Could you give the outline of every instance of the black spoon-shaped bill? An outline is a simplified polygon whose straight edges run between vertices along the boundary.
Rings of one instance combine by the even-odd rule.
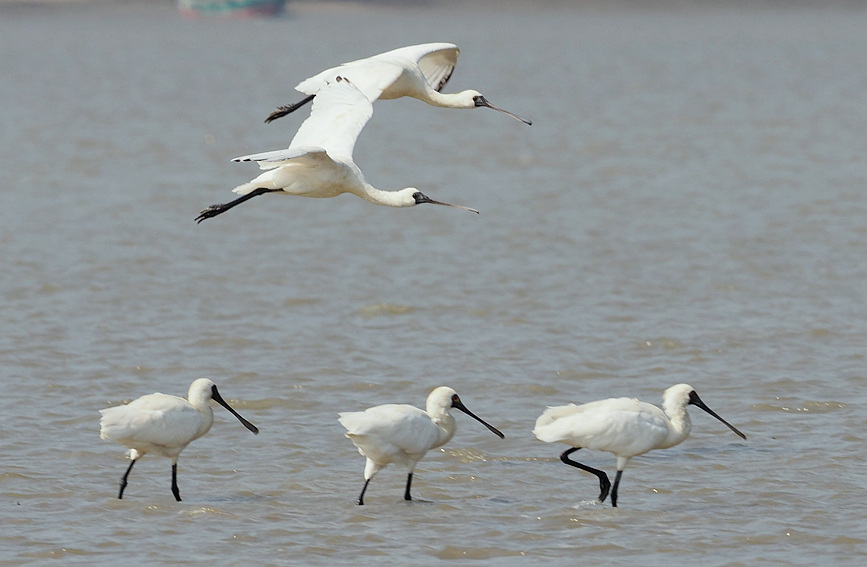
[[[231,413],[250,431],[255,434],[259,433],[258,428],[244,418],[237,412],[222,398],[215,385],[212,390],[212,399],[221,405]]]
[[[497,107],[492,104],[483,96],[479,95],[479,96],[474,97],[474,102],[476,107],[487,107],[505,114],[515,119],[528,125],[532,125],[532,121],[528,119],[519,116],[513,113],[501,108]]]
[[[466,408],[457,395],[454,395],[452,399],[452,407],[453,407],[463,412],[476,420],[486,426],[489,430],[502,439],[504,438],[504,434],[494,427],[486,422]]]
[[[475,209],[467,207],[434,200],[430,198],[426,195],[418,191],[413,194],[416,205],[421,204],[433,204],[457,208],[478,214],[479,214],[479,211]]]
[[[720,421],[732,430],[736,434],[743,439],[746,440],[746,436],[740,431],[717,414],[712,410],[703,402],[695,391],[691,391],[689,396],[690,398],[689,404],[695,405]]]

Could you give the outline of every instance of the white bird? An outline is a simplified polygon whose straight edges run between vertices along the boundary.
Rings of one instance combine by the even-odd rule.
[[[265,172],[249,182],[236,187],[233,191],[242,196],[233,201],[208,207],[196,218],[197,222],[216,216],[249,199],[267,193],[272,193],[319,198],[329,198],[345,193],[351,193],[374,204],[395,207],[409,207],[425,203],[443,205],[467,210],[478,214],[478,210],[433,200],[412,186],[395,192],[380,190],[367,183],[360,169],[353,161],[352,154],[357,137],[372,115],[372,103],[347,79],[339,77],[321,89],[313,105],[310,117],[304,121],[287,149],[271,151],[234,158],[236,162],[256,161]]]
[[[194,381],[189,388],[188,399],[159,393],[143,396],[125,405],[102,409],[100,438],[113,440],[129,448],[130,464],[121,480],[118,498],[122,499],[128,476],[137,460],[147,453],[154,453],[172,459],[172,493],[177,501],[181,501],[177,481],[177,462],[179,454],[191,442],[206,434],[213,424],[213,412],[210,403],[212,399],[227,409],[251,432],[258,435],[258,428],[241,416],[223,400],[213,382],[205,377]]]
[[[500,438],[505,438],[502,433],[468,410],[452,388],[442,386],[433,390],[427,399],[425,411],[407,404],[389,404],[372,407],[360,412],[339,413],[339,421],[347,430],[346,435],[366,458],[364,473],[365,483],[357,501],[358,506],[364,504],[363,498],[371,478],[389,463],[401,464],[407,468],[408,474],[404,498],[411,501],[410,489],[415,466],[428,450],[442,446],[450,440],[456,431],[456,423],[448,411],[452,408],[458,409],[481,423]]]
[[[280,107],[269,115],[265,122],[270,122],[292,112],[314,99],[325,85],[331,82],[338,76],[350,79],[370,101],[393,99],[406,96],[413,97],[433,106],[463,109],[483,107],[494,109],[529,125],[531,121],[493,105],[477,90],[467,90],[453,94],[443,94],[439,92],[451,77],[460,52],[456,45],[449,43],[429,43],[400,48],[366,58],[346,63],[324,71],[299,83],[294,89],[310,96],[294,104]]]
[[[622,473],[629,459],[656,449],[671,448],[686,439],[691,429],[691,421],[686,409],[687,405],[696,405],[726,425],[744,440],[746,436],[706,406],[692,387],[687,384],[678,384],[665,390],[663,397],[663,409],[633,398],[611,398],[579,405],[572,404],[564,406],[550,407],[537,419],[533,432],[539,440],[547,442],[561,442],[573,447],[562,453],[560,459],[564,463],[594,474],[599,478],[601,491],[599,498],[600,502],[604,501],[611,487],[611,504],[616,507],[618,487]],[[613,453],[617,458],[617,474],[612,488],[606,473],[569,459],[569,455],[582,447]]]

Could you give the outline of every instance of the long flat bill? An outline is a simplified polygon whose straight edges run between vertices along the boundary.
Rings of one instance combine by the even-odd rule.
[[[414,196],[417,204],[421,204],[426,203],[445,206],[456,208],[479,214],[479,211],[475,209],[467,207],[434,200],[428,197],[421,192],[417,192]]]

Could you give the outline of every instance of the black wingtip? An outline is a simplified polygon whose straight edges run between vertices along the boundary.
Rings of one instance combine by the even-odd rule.
[[[310,102],[314,99],[315,95],[310,95],[298,102],[291,105],[284,106],[280,106],[267,117],[264,122],[267,124],[292,112]]]

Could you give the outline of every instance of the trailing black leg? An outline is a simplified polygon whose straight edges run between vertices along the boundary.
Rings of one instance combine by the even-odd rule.
[[[599,479],[601,492],[598,501],[603,502],[608,495],[611,484],[606,473],[602,471],[577,462],[568,458],[568,455],[580,449],[580,447],[574,447],[563,452],[560,457],[561,461],[566,464],[596,475]]]
[[[122,499],[124,491],[127,485],[127,479],[133,467],[137,460],[131,460],[131,462],[125,473],[121,478],[118,499]]]
[[[269,123],[294,111],[313,100],[315,95],[311,95],[298,102],[293,104],[279,107],[266,118],[265,123]]]
[[[254,197],[267,193],[281,191],[278,189],[258,188],[228,203],[222,204],[215,204],[201,211],[200,215],[195,219],[197,223],[201,223],[204,220],[219,215],[240,204]]]
[[[367,479],[364,484],[363,488],[357,500],[357,505],[364,505],[363,498],[366,490],[371,479]]]
[[[623,470],[618,470],[615,479],[611,493],[611,499],[613,507],[617,507],[617,502],[618,488],[622,474]]]
[[[177,464],[173,462],[172,469],[172,487],[171,489],[176,501],[182,501],[179,493],[179,489],[177,483]]]
[[[404,499],[408,501],[412,500],[410,492],[410,491],[413,475],[412,471],[408,474],[407,481],[405,491]]]

